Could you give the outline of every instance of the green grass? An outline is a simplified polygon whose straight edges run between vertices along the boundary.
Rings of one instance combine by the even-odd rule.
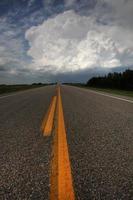
[[[112,89],[108,88],[109,89],[100,88],[88,87],[84,87],[86,88],[97,91],[104,92],[112,94],[125,96],[129,97],[133,97],[133,91],[120,90],[116,89]]]
[[[107,89],[103,88],[99,88],[86,86],[86,84],[82,84],[78,83],[79,84],[74,83],[76,84],[67,84],[70,85],[75,86],[83,88],[92,90],[96,91],[103,92],[111,94],[125,96],[129,97],[133,97],[133,91],[121,90],[115,89],[105,88]]]
[[[40,85],[38,84],[35,84],[31,85],[0,85],[0,94],[3,94],[8,93],[21,91],[29,89],[31,89],[44,86],[44,84]]]

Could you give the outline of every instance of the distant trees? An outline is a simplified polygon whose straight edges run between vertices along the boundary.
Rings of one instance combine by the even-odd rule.
[[[38,83],[32,83],[33,86],[43,85],[44,84],[40,82]]]
[[[129,90],[133,90],[133,70],[129,70],[130,69],[126,70],[126,71],[122,73],[118,73],[114,72],[115,73],[109,73],[108,75],[101,77],[103,76],[98,77],[94,77],[89,80],[88,79],[87,86],[96,87],[107,88],[118,89]]]

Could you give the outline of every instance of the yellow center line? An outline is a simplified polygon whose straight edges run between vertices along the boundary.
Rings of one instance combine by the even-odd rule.
[[[50,192],[50,200],[74,200],[75,198],[73,186],[71,170],[71,166],[69,158],[68,148],[66,135],[64,119],[63,111],[62,102],[60,91],[60,87],[59,89],[58,87],[57,111],[56,109],[56,125],[54,139],[53,149],[52,156],[51,170],[50,185],[51,183]]]
[[[44,135],[45,136],[49,136],[50,135],[52,131],[54,118],[54,114],[55,110],[57,97],[55,95],[52,99],[52,100],[47,113],[46,116],[45,116],[43,121],[42,124],[41,128]]]

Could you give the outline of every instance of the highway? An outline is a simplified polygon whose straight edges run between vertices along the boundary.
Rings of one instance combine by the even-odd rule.
[[[49,86],[8,95],[0,97],[0,199],[14,200],[19,199],[60,200],[69,200],[73,199],[80,200],[133,200],[133,99],[129,99],[122,97],[114,97],[107,95],[76,87],[62,85],[58,91],[57,86]],[[51,107],[51,119],[49,116],[49,123],[53,124],[52,130],[50,134],[43,133],[42,124],[45,126],[49,106],[53,96],[56,96],[56,108]],[[63,199],[60,196],[66,194]],[[65,188],[64,184],[70,187]]]

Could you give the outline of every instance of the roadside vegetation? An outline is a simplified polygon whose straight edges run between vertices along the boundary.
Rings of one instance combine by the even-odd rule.
[[[106,76],[94,77],[87,81],[89,82],[86,83],[86,87],[90,87],[88,88],[92,89],[109,93],[113,93],[114,94],[126,96],[133,97],[133,70],[126,70],[125,72],[121,73],[110,73],[107,75]]]
[[[34,83],[32,84],[28,85],[30,84],[25,84],[11,85],[1,84],[0,87],[0,94],[8,93],[20,91],[34,88],[41,87],[49,84],[38,83]]]
[[[90,87],[102,88],[106,89],[106,88],[122,90],[131,91],[133,91],[133,70],[126,70],[126,71],[122,73],[118,73],[114,72],[115,73],[110,73],[107,75],[106,76],[94,77],[89,80],[88,81],[86,85]]]
[[[64,83],[71,85],[81,87],[98,91],[105,92],[113,94],[126,96],[133,97],[133,70],[126,70],[126,71],[122,73],[118,73],[114,72],[115,73],[109,73],[108,75],[104,76],[94,77],[88,80],[87,83]]]
[[[108,93],[116,95],[119,95],[131,97],[133,98],[133,91],[119,90],[121,89],[117,90],[119,89],[115,89],[105,88],[107,89],[103,88],[99,88],[89,87],[84,87],[86,88],[97,91],[102,92]]]

